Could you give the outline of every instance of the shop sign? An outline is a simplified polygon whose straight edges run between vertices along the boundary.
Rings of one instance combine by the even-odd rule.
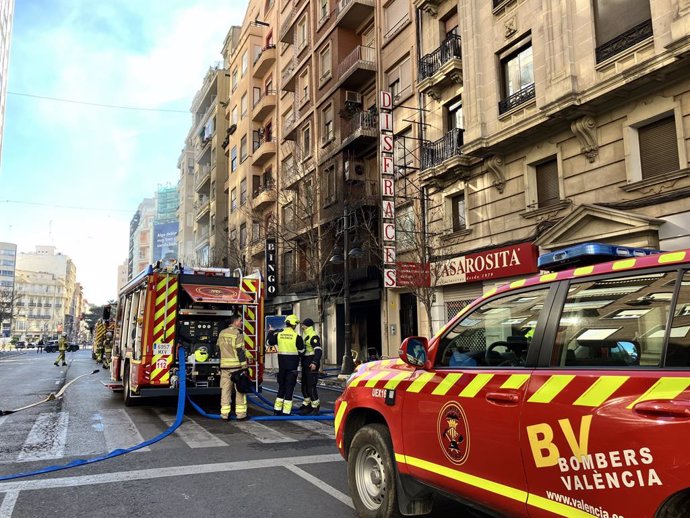
[[[265,253],[266,275],[265,277],[266,281],[266,299],[273,298],[277,293],[277,283],[276,260],[276,238],[267,238],[265,241]]]
[[[412,287],[414,288],[429,287],[431,283],[430,267],[430,263],[404,262],[396,262],[396,275],[397,285],[401,287]]]

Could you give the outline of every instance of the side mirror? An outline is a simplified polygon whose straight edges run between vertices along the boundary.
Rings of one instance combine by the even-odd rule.
[[[402,343],[399,349],[399,357],[406,363],[415,367],[422,367],[427,362],[428,340],[423,337],[407,337]]]

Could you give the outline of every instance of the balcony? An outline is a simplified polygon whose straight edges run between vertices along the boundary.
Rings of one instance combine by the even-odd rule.
[[[199,169],[196,174],[194,186],[194,190],[198,192],[204,188],[210,179],[211,168],[211,164],[204,164]]]
[[[283,126],[283,139],[288,140],[295,141],[297,138],[297,129],[298,123],[300,116],[299,112],[294,111],[284,119]]]
[[[499,101],[499,115],[503,114],[524,103],[536,98],[535,84],[533,83],[513,94],[506,98]]]
[[[281,30],[279,36],[279,41],[284,42],[282,43],[292,44],[294,40],[295,27],[297,10],[297,6],[293,6],[293,7],[285,19],[281,24]]]
[[[212,134],[203,138],[200,136],[197,141],[197,145],[195,149],[195,159],[197,162],[201,160],[199,159],[211,148]]]
[[[437,141],[423,143],[421,157],[421,167],[422,171],[435,168],[441,166],[446,167],[451,167],[454,163],[453,159],[460,156],[463,143],[463,137],[464,129],[456,128],[450,131]]]
[[[260,186],[253,194],[253,206],[255,210],[262,210],[274,204],[277,200],[277,192],[274,183],[269,183],[268,185]]]
[[[276,56],[277,52],[275,44],[269,44],[261,50],[254,63],[253,76],[255,78],[263,78],[265,74],[269,71],[276,61]]]
[[[207,196],[202,197],[194,203],[194,208],[196,212],[195,218],[197,222],[209,214],[210,210],[210,200]]]
[[[376,142],[379,134],[378,127],[378,114],[367,111],[363,111],[353,115],[355,116],[341,125],[341,135],[344,135],[340,146],[340,150],[349,147],[359,148],[364,146],[368,146]]]
[[[285,189],[291,189],[295,187],[299,181],[305,174],[305,170],[296,163],[294,159],[292,159],[281,164],[280,176],[282,188]]]
[[[596,48],[595,52],[596,56],[596,62],[600,63],[653,36],[652,20],[646,20],[646,21],[621,34],[613,39]]]
[[[257,122],[263,121],[276,107],[277,92],[274,90],[268,90],[263,92],[261,98],[254,104],[252,117],[252,121]]]
[[[336,25],[343,28],[351,30],[356,30],[375,10],[375,0],[338,0],[336,10]]]
[[[276,154],[276,142],[272,135],[264,135],[257,138],[257,134],[255,133],[255,139],[253,142],[252,165],[255,166],[262,166]]]
[[[265,254],[265,240],[261,237],[250,240],[249,246],[249,254],[253,257],[261,256]]]
[[[450,35],[443,41],[439,47],[432,52],[419,59],[419,66],[418,89],[423,92],[437,86],[442,86],[452,82],[462,84],[461,38],[456,35]]]
[[[352,52],[339,63],[337,70],[337,85],[342,88],[346,88],[352,90],[358,90],[376,77],[376,49],[371,47],[361,46],[357,46]]]
[[[295,92],[296,84],[296,64],[294,60],[291,60],[287,67],[281,72],[281,86],[282,90],[289,92]]]

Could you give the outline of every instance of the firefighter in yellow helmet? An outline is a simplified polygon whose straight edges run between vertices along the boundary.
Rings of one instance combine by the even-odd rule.
[[[102,364],[104,369],[109,369],[112,355],[113,343],[113,333],[110,331],[106,331],[105,337],[103,341],[103,345]]]
[[[58,356],[54,364],[56,366],[60,366],[60,362],[62,362],[62,366],[66,366],[65,356],[67,348],[67,336],[64,332],[60,337],[58,341]]]
[[[221,396],[221,405],[220,414],[222,419],[228,419],[230,414],[232,393],[235,388],[231,378],[232,374],[247,367],[247,359],[251,357],[245,349],[244,344],[244,337],[242,331],[242,317],[239,313],[231,317],[229,326],[220,332],[217,341],[220,351],[220,364],[221,374],[220,378]],[[236,419],[241,420],[247,419],[247,400],[246,395],[236,390],[235,407]]]
[[[314,321],[310,318],[306,318],[301,323],[305,348],[305,353],[302,357],[301,365],[302,375],[301,385],[302,389],[303,401],[302,407],[299,412],[302,415],[319,414],[320,402],[317,389],[318,375],[322,354],[322,348],[320,338],[314,327]]]
[[[274,406],[274,415],[290,415],[292,408],[292,403],[293,392],[297,381],[300,358],[306,352],[302,337],[298,335],[295,329],[299,322],[299,318],[295,315],[288,315],[285,320],[285,329],[277,333],[272,333],[268,338],[268,345],[277,345],[279,370],[278,375],[278,392]]]
[[[103,358],[104,344],[106,330],[106,326],[105,322],[101,319],[99,319],[96,324],[95,329],[94,349],[95,355],[95,359],[97,363],[101,363]]]

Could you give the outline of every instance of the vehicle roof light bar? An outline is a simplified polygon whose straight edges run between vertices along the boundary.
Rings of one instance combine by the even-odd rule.
[[[642,248],[622,246],[599,243],[585,243],[541,255],[538,259],[537,263],[538,269],[549,271],[559,271],[571,268],[596,264],[621,259],[635,257],[641,257],[661,253],[662,251],[658,250]]]

